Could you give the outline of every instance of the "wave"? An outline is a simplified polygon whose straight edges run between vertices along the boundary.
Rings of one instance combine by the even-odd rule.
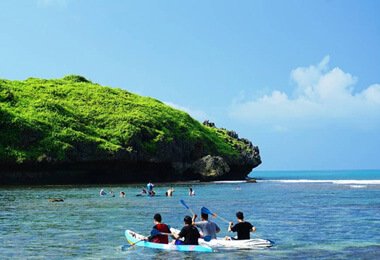
[[[237,183],[244,183],[248,181],[244,180],[232,180],[230,181],[213,181],[213,183],[228,183],[232,184]]]
[[[286,180],[257,180],[257,182],[272,182],[291,183],[328,183],[344,185],[380,185],[380,180],[320,180],[300,179],[288,179]]]

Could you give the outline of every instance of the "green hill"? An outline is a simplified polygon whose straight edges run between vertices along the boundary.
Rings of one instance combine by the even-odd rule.
[[[60,79],[42,79],[32,78],[22,81],[0,80],[0,162],[3,166],[0,175],[4,182],[13,176],[18,176],[13,182],[23,181],[23,172],[54,172],[40,175],[39,179],[55,179],[49,175],[68,169],[74,170],[81,169],[82,175],[78,173],[81,182],[87,182],[84,178],[94,175],[100,177],[101,173],[85,165],[102,165],[107,173],[110,169],[120,172],[117,179],[123,180],[138,181],[144,177],[169,180],[190,179],[207,179],[207,174],[194,169],[194,162],[208,155],[221,157],[230,169],[222,174],[223,178],[247,175],[247,170],[242,174],[237,174],[238,168],[252,168],[261,163],[258,151],[247,139],[239,139],[234,132],[202,124],[190,117],[187,113],[173,108],[155,99],[137,95],[121,89],[106,87],[91,82],[80,76],[71,75]],[[160,170],[154,172],[155,165],[166,172],[163,177]],[[68,174],[72,180],[67,182],[75,182],[75,174]],[[131,170],[120,169],[130,166]],[[111,175],[117,176],[117,172]],[[60,179],[65,180],[63,175]]]

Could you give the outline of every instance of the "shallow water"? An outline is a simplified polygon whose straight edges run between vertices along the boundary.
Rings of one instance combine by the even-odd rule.
[[[173,184],[175,191],[173,197],[158,196],[152,198],[135,196],[144,185],[95,186],[0,187],[0,254],[2,259],[13,258],[79,258],[83,259],[90,258],[147,259],[153,257],[157,259],[177,258],[192,259],[209,259],[211,254],[201,253],[168,252],[145,248],[128,246],[124,234],[124,229],[130,229],[143,234],[148,234],[153,225],[152,220],[153,215],[158,212],[163,216],[165,222],[176,228],[181,227],[184,215],[190,214],[178,201],[182,199],[197,212],[203,205],[225,218],[234,221],[235,212],[240,210],[245,213],[246,219],[257,227],[257,232],[251,236],[275,241],[275,246],[269,249],[219,252],[212,253],[212,259],[276,259],[280,258],[301,259],[317,258],[322,259],[380,259],[380,184],[370,180],[358,184],[342,182],[289,182],[277,181],[269,176],[267,180],[263,180],[256,183],[224,183],[192,184],[197,196],[191,197],[187,195],[189,184]],[[116,192],[116,197],[106,196],[100,197],[98,191],[102,188]],[[160,196],[172,185],[168,184],[158,184],[155,189]],[[216,222],[222,229],[221,236],[230,235],[227,231],[227,224],[217,218]],[[57,203],[49,202],[48,198],[64,198],[65,202]],[[127,196],[123,198],[118,197],[119,191],[125,191]],[[371,179],[380,179],[376,176]]]

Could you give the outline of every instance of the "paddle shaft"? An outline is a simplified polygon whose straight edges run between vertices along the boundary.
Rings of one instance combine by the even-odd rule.
[[[190,211],[193,216],[195,215],[195,214],[191,208],[183,201],[185,200],[180,200],[181,204]]]
[[[231,222],[222,217],[217,215],[218,214],[216,214],[212,212],[207,208],[206,207],[202,207],[201,210],[202,213],[210,214],[215,217],[218,217],[222,220],[227,223],[229,223]]]
[[[217,215],[216,213],[215,216],[219,218],[225,222],[228,223],[229,223],[231,222],[222,217]]]
[[[130,246],[134,246],[136,244],[145,240],[147,238],[142,238],[144,239],[141,239],[131,244],[130,245]]]

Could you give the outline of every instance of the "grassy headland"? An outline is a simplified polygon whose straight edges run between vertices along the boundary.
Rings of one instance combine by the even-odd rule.
[[[249,153],[253,152],[251,143],[245,139],[236,138],[230,131],[204,125],[190,117],[187,113],[173,108],[153,98],[140,96],[121,89],[102,86],[91,82],[82,76],[71,75],[60,79],[44,79],[32,78],[22,81],[0,80],[0,163],[10,165],[75,163],[99,161],[152,162],[175,162],[190,163],[206,155],[222,156],[228,162],[241,161],[242,153]]]

